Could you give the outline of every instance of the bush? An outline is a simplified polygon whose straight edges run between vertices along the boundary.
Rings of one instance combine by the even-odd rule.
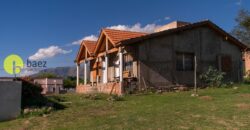
[[[68,77],[63,80],[64,88],[68,88],[67,89],[71,88],[75,88],[76,86],[76,77]]]
[[[123,96],[115,95],[111,95],[106,99],[109,101],[113,101],[111,102],[116,101],[124,101],[124,97]]]
[[[40,116],[46,114],[48,114],[55,110],[65,109],[65,106],[59,103],[62,101],[64,101],[66,100],[59,97],[52,97],[54,96],[47,97],[41,94],[42,90],[42,89],[39,85],[35,84],[34,84],[28,80],[24,79],[17,79],[21,81],[22,81],[22,105],[21,103],[22,111],[22,117],[39,115]]]
[[[24,117],[39,116],[41,116],[49,114],[54,111],[54,108],[52,107],[44,107],[40,108],[36,107],[31,108],[33,107],[29,108],[25,108],[22,112],[22,115],[20,116]]]
[[[210,66],[209,66],[208,70],[202,74],[201,73],[200,78],[202,82],[205,86],[212,87],[220,87],[223,83],[223,81],[225,73],[223,72],[221,72],[214,68]]]
[[[22,108],[25,108],[31,106],[43,106],[47,101],[45,97],[41,94],[42,90],[42,88],[38,85],[36,85],[25,80],[22,80]]]
[[[104,99],[104,95],[100,94],[86,94],[88,95],[84,95],[85,100],[86,99],[93,100],[100,100]]]
[[[244,79],[244,83],[250,84],[250,71],[248,70],[245,74]]]

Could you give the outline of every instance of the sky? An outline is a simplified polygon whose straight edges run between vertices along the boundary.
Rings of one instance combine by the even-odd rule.
[[[3,69],[3,62],[6,56],[13,54],[17,54],[21,56],[23,60],[47,61],[47,68],[54,67],[73,66],[76,55],[79,48],[79,44],[82,39],[94,40],[98,37],[100,29],[108,27],[109,28],[135,31],[146,32],[150,32],[160,26],[176,20],[191,22],[195,22],[208,19],[210,20],[228,32],[230,32],[236,24],[235,19],[239,10],[243,8],[249,10],[250,10],[250,1],[244,0],[159,0],[104,0],[46,0],[0,0],[0,76],[7,76]]]

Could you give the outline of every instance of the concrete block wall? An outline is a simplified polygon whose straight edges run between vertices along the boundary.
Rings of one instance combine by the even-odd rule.
[[[1,81],[0,84],[0,117],[0,121],[8,120],[16,118],[20,114],[21,110],[21,98],[22,84],[21,82],[7,81]]]

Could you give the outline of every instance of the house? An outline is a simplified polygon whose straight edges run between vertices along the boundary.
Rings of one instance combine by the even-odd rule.
[[[0,81],[15,81],[15,77],[0,77]]]
[[[42,94],[59,94],[62,89],[63,91],[63,79],[61,78],[36,78],[35,80],[34,78],[34,83],[37,84],[41,85],[41,86],[43,89]]]
[[[244,68],[244,72],[247,73],[245,74],[249,76],[250,72],[250,53],[249,49],[247,49],[244,54],[243,56],[243,60],[245,65]]]
[[[242,54],[246,48],[246,46],[209,20],[199,22],[191,23],[176,21],[161,27],[151,34],[109,29],[102,29],[97,41],[83,41],[81,45],[75,61],[77,66],[77,84],[76,91],[79,93],[85,93],[98,92],[105,93],[122,94],[127,91],[134,90],[141,90],[150,87],[163,88],[167,88],[176,84],[190,86],[194,85],[194,59],[196,59],[197,68],[196,73],[198,76],[206,71],[210,65],[226,73],[225,79],[229,81],[237,82],[242,80],[243,70]],[[84,84],[79,84],[79,70],[80,64],[84,64]],[[197,83],[199,84],[202,82],[197,77]]]

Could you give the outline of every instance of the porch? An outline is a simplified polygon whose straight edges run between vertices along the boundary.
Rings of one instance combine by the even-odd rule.
[[[124,73],[123,68],[123,54],[120,48],[119,52],[118,49],[113,49],[113,52],[109,51],[109,53],[99,53],[99,55],[95,58],[89,59],[85,59],[83,63],[84,65],[84,83],[81,84],[79,81],[79,70],[80,64],[77,64],[77,83],[76,92],[81,93],[99,93],[116,94],[120,95],[123,93],[122,90],[122,86]]]
[[[87,61],[83,62],[84,64],[84,83],[79,83],[79,70],[80,65],[77,65],[77,87],[76,92],[81,93],[100,93],[115,94],[120,95],[125,93],[126,92],[131,91],[131,88],[134,89],[136,88],[137,80],[137,62],[133,57],[130,51],[124,51],[127,49],[121,48],[120,48],[115,51],[108,53],[100,53],[97,57]]]
[[[138,73],[138,66],[135,54],[136,51],[134,47],[117,46],[123,40],[144,35],[144,33],[133,32],[121,31],[117,30],[103,29],[100,34],[98,41],[94,42],[95,41],[84,41],[82,43],[76,59],[77,75],[77,92],[82,93],[97,92],[115,94],[119,94],[117,95],[123,94],[125,89],[124,86],[129,86],[128,82],[132,81],[136,81]],[[83,78],[84,83],[80,84],[79,81],[79,70],[80,64],[84,64],[84,80]]]

